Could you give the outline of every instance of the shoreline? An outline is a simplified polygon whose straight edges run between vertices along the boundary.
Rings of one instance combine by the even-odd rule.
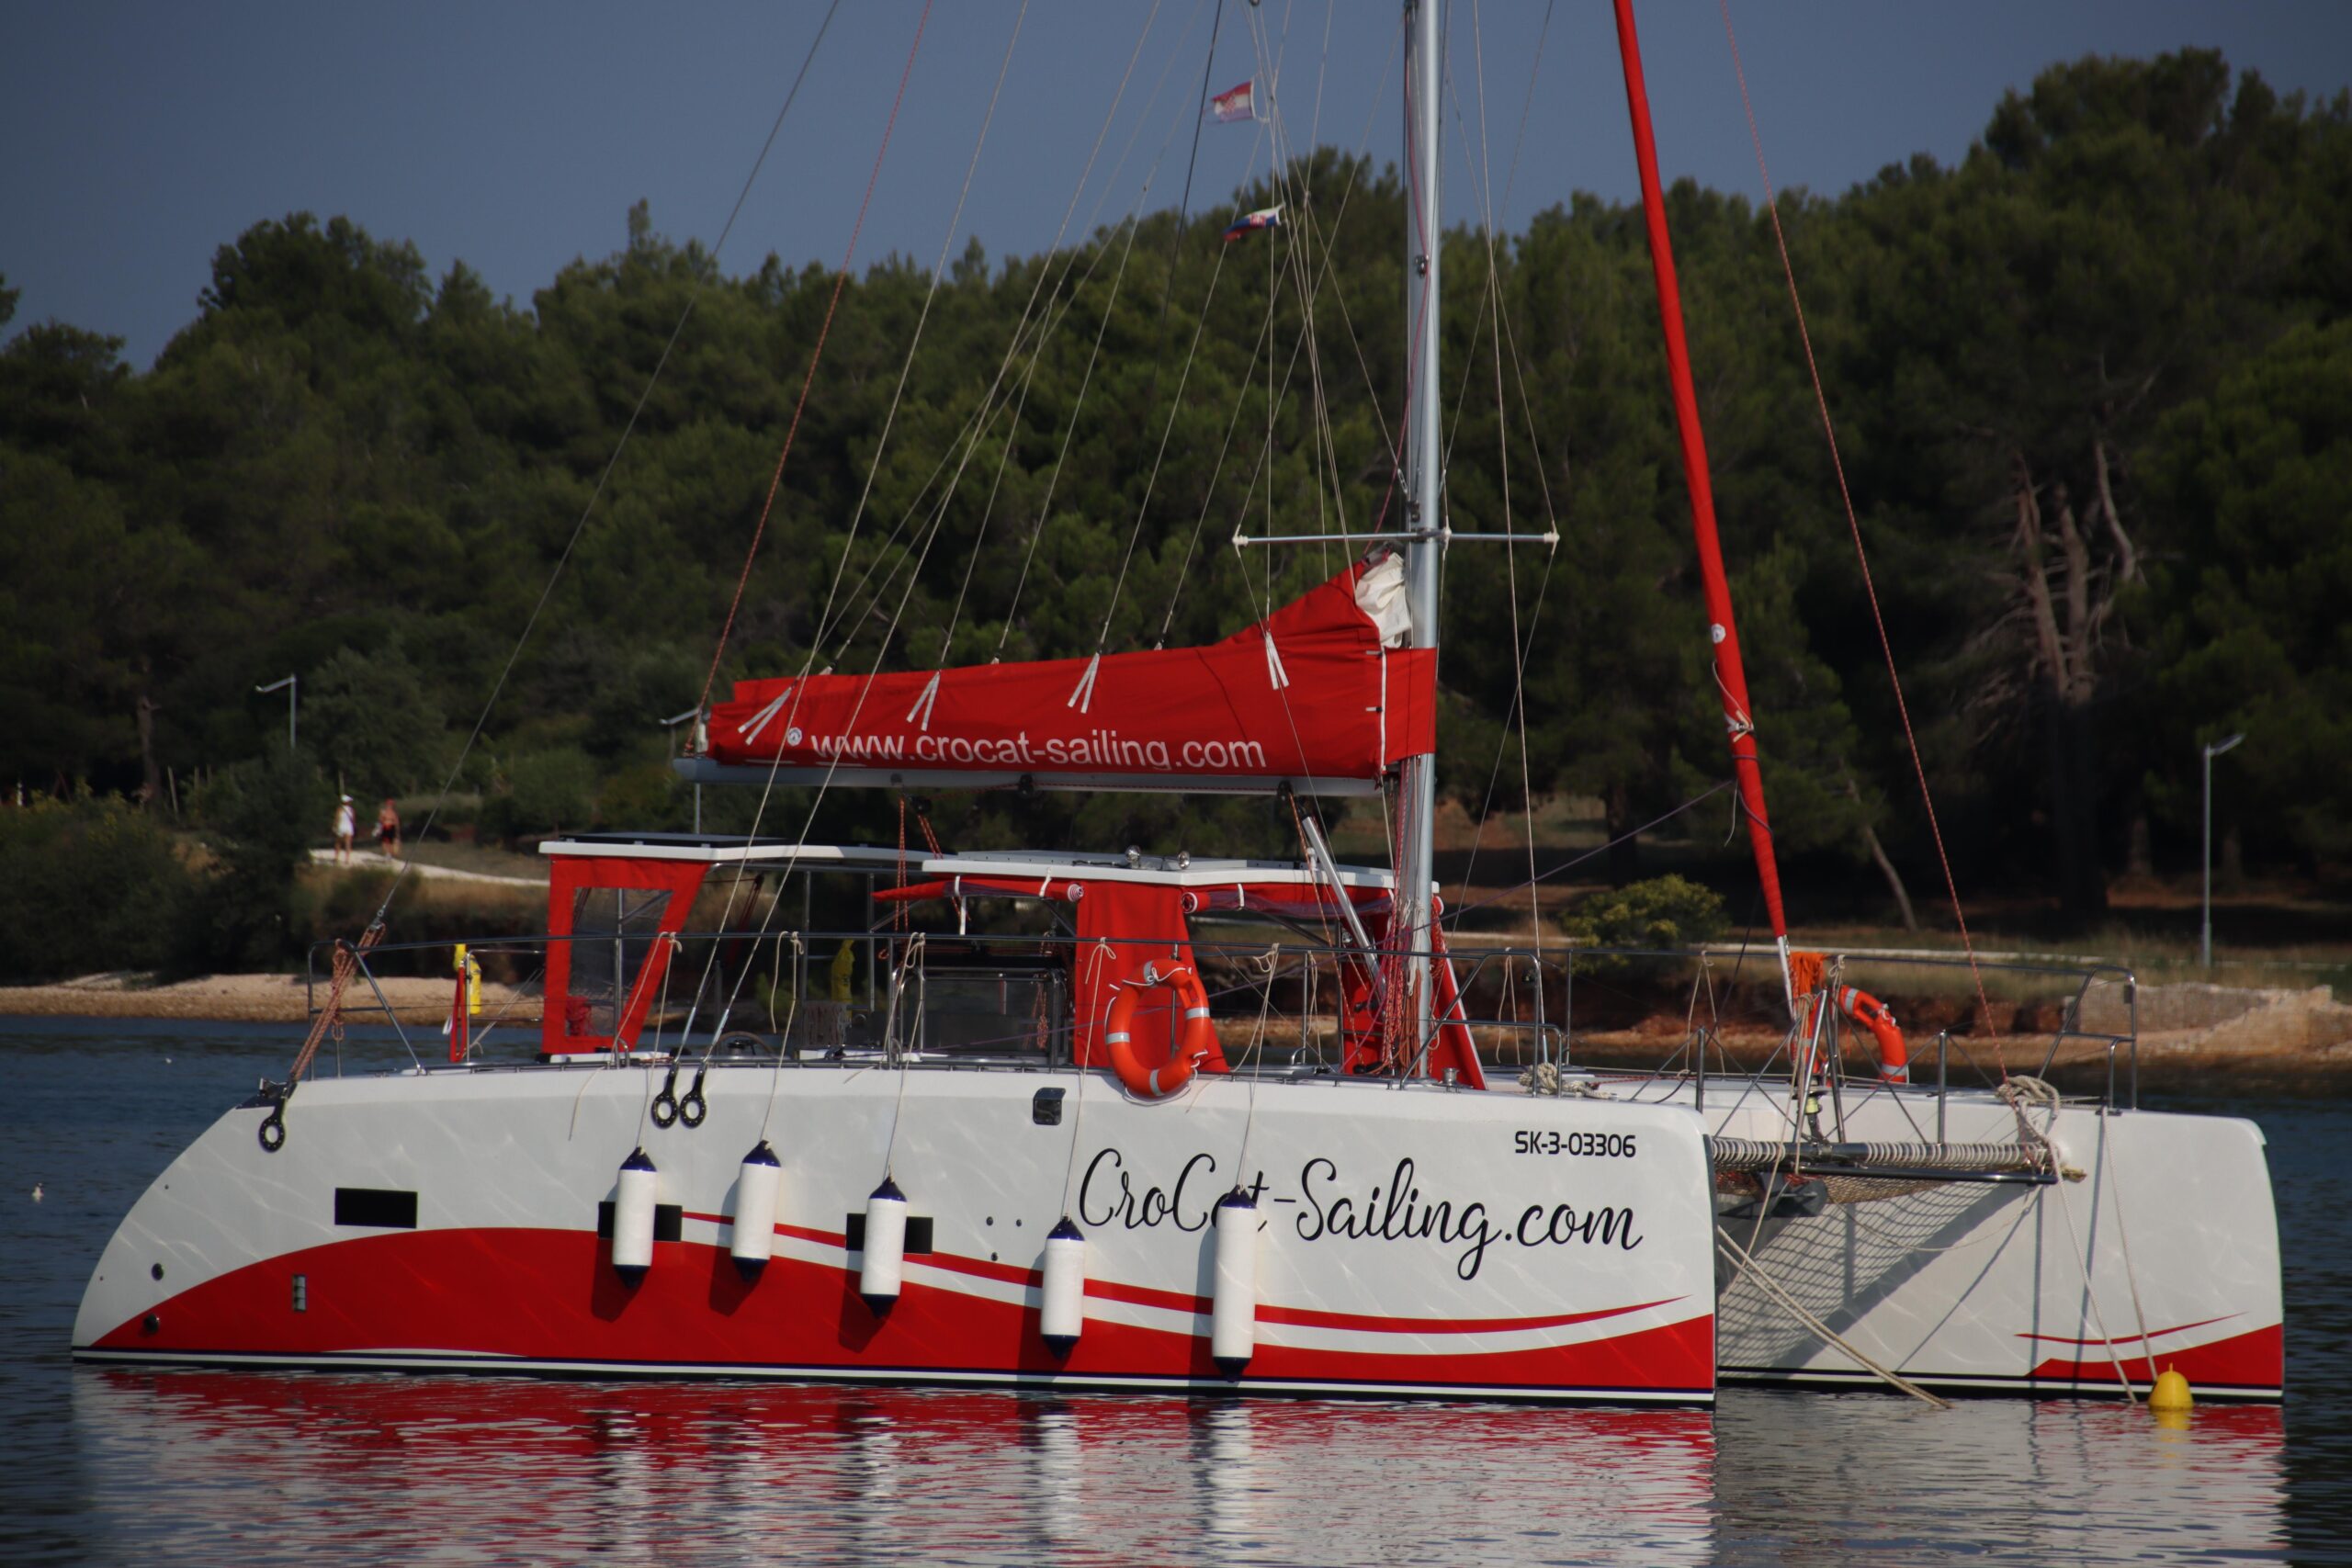
[[[166,984],[151,984],[145,976],[119,973],[85,977],[46,986],[0,987],[0,1016],[303,1024],[311,1021],[310,993],[303,976],[288,974],[219,975]],[[401,1023],[438,1024],[448,1018],[453,994],[453,979],[394,976],[376,981]],[[486,981],[482,987],[482,1010],[477,1025],[503,1016],[508,1022],[537,1022],[537,1000],[514,987]],[[384,1010],[362,986],[344,1011],[353,1024],[384,1021]]]
[[[2323,987],[2303,992],[2183,986],[2143,990],[2137,1057],[2143,1081],[2171,1082],[2212,1071],[2263,1077],[2335,1077],[2352,1072],[2352,1006],[2335,1003]],[[0,1017],[307,1025],[313,1017],[304,976],[290,974],[228,974],[159,985],[136,973],[112,973],[43,986],[0,987]],[[1650,1070],[1677,1054],[1682,1043],[1682,1019],[1661,1016],[1630,1026],[1578,1032],[1571,1051],[1574,1061],[1597,1066]],[[388,976],[376,983],[401,1024],[437,1027],[449,1017],[453,981],[436,976]],[[476,1029],[496,1022],[537,1026],[540,998],[518,986],[485,981]],[[1724,1031],[1714,1042],[1730,1071],[1754,1071],[1781,1047],[1779,1031],[1743,1028]],[[2059,1051],[2050,1068],[2052,1077],[2106,1076],[2104,1045],[2076,1036]],[[386,1022],[384,1008],[363,987],[349,998],[345,1016],[353,1025]],[[1521,1065],[1501,1039],[1479,1040],[1489,1067],[1514,1076]],[[2032,1050],[2032,1062],[2009,1062],[2011,1071],[2038,1067],[2048,1036],[2029,1032],[2007,1038]],[[1912,1043],[1915,1079],[1934,1071],[1925,1040]],[[1956,1036],[1952,1067],[1956,1078],[1972,1055],[1967,1036]],[[2130,1025],[2120,1017],[2091,1021],[2118,1033]],[[1229,1045],[1244,1045],[1250,1031],[1236,1021]],[[1276,1025],[1266,1035],[1270,1043],[1287,1032]]]

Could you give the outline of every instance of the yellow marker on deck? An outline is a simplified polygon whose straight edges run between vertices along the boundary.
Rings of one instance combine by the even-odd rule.
[[[480,1017],[482,1009],[481,967],[479,962],[469,954],[467,943],[456,943],[453,967],[467,977],[467,1010],[469,1017]]]
[[[2152,1413],[2177,1413],[2188,1411],[2195,1404],[2188,1379],[2168,1366],[2157,1378],[2147,1398],[2147,1405]]]

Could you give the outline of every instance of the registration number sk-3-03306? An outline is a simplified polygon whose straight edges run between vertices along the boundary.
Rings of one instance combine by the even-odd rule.
[[[1636,1134],[1623,1134],[1521,1129],[1514,1134],[1514,1152],[1523,1155],[1537,1155],[1622,1158],[1636,1157]]]

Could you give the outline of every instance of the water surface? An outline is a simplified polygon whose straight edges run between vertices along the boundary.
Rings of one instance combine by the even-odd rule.
[[[1983,1399],[1940,1413],[1894,1396],[1726,1390],[1711,1414],[1371,1403],[1231,1402],[783,1386],[112,1370],[73,1366],[65,1352],[75,1303],[110,1229],[163,1164],[265,1073],[281,1077],[300,1037],[291,1028],[0,1021],[24,1114],[0,1153],[8,1260],[0,1282],[0,1561],[14,1562],[698,1562],[1741,1563],[2352,1562],[2352,1100],[2324,1097],[2167,1103],[2253,1116],[2267,1132],[2287,1261],[2289,1406],[2200,1406],[2182,1431],[2120,1405]],[[396,1044],[354,1033],[353,1066],[407,1060]]]

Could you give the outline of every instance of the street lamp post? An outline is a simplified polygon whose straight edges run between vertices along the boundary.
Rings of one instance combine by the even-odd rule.
[[[299,674],[290,674],[276,682],[264,685],[257,685],[254,689],[257,693],[267,694],[285,688],[288,694],[288,739],[289,751],[298,749],[297,735],[297,707],[299,696]]]
[[[700,710],[698,705],[658,721],[669,733],[671,757],[674,760],[677,754],[678,727],[690,721],[698,719]],[[694,786],[694,831],[699,835],[701,829],[701,785],[698,780]]]
[[[2202,747],[2203,767],[2203,882],[2200,945],[2200,963],[2203,969],[2210,972],[2212,961],[2211,905],[2211,790],[2212,764],[2214,758],[2237,747],[2245,738],[2242,732]]]

